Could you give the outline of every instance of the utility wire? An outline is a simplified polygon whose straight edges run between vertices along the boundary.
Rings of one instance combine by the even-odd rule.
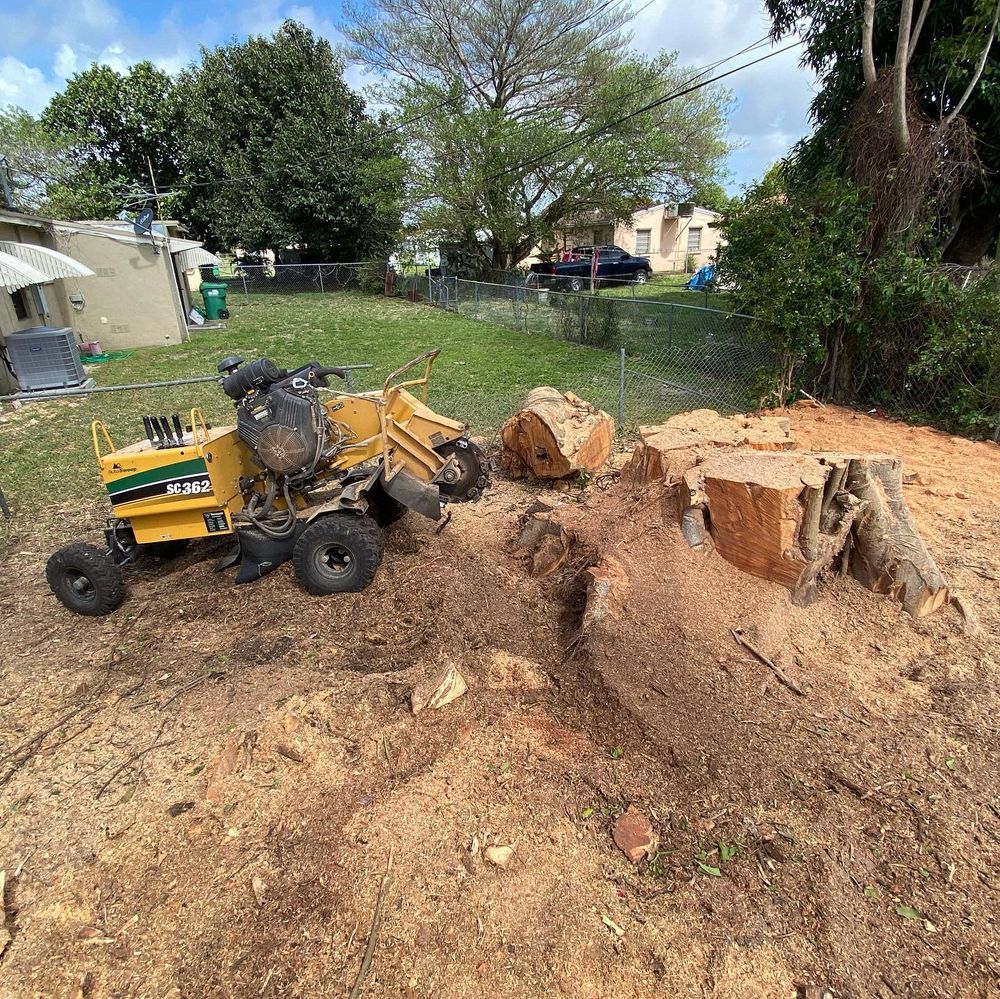
[[[687,85],[692,80],[696,80],[704,71],[691,78],[680,88],[637,109],[615,119],[610,122],[575,136],[529,159],[501,170],[484,178],[484,182],[495,180],[509,173],[526,169],[565,149],[603,134],[623,123],[746,69],[792,49],[802,44],[800,40],[733,68],[725,72],[693,84]]]

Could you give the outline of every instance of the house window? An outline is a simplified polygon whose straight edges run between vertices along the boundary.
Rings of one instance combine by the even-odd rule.
[[[702,230],[699,226],[698,228],[691,228],[688,230],[687,253],[697,253],[701,251],[702,243]]]
[[[28,318],[28,308],[22,290],[19,289],[10,293],[10,296],[15,315],[18,320],[24,320]]]
[[[640,229],[636,231],[636,255],[645,255],[649,254],[651,246],[651,229]]]

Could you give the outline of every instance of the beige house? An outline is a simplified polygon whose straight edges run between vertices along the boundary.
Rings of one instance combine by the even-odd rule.
[[[72,222],[44,219],[0,208],[0,242],[20,258],[23,272],[35,255],[53,262],[31,284],[16,275],[0,283],[0,338],[16,330],[45,326],[72,327],[78,342],[98,341],[103,351],[181,343],[188,338],[188,319],[200,280],[198,265],[218,262],[218,258],[204,250],[199,242],[181,238],[182,227],[176,222],[154,222],[152,234],[136,235],[130,222],[94,221]],[[5,365],[0,366],[0,395],[15,389]]]
[[[592,217],[585,216],[565,226],[558,236],[556,250],[581,245],[616,245],[635,255],[649,257],[654,273],[687,271],[688,257],[693,258],[694,270],[715,259],[720,242],[719,213],[690,204],[665,203],[638,210],[627,223],[612,224],[603,213],[595,212]]]

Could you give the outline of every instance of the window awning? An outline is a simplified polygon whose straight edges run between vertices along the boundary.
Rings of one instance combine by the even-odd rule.
[[[203,265],[219,265],[223,262],[218,256],[206,250],[200,242],[175,238],[170,238],[170,252],[175,257],[178,268],[183,271],[194,269]]]
[[[8,241],[0,241],[0,252],[15,258],[44,275],[42,281],[48,281],[71,277],[81,277],[94,276],[94,271],[70,257],[55,250],[40,245]]]
[[[13,292],[33,284],[47,283],[50,279],[47,275],[16,257],[0,250],[0,286],[9,292]]]

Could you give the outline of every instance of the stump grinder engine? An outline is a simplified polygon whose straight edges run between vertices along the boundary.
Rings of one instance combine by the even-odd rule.
[[[236,426],[210,427],[197,408],[191,410],[189,426],[182,427],[180,417],[143,417],[146,438],[117,450],[103,421],[91,425],[94,451],[114,512],[105,530],[106,548],[73,543],[50,556],[45,575],[53,593],[68,609],[83,615],[107,615],[126,599],[122,570],[147,556],[162,559],[179,554],[191,540],[235,536],[236,546],[217,565],[220,570],[239,564],[236,583],[254,581],[289,559],[304,590],[319,595],[362,590],[372,581],[383,552],[383,530],[409,510],[437,520],[446,501],[477,500],[488,479],[482,452],[469,438],[467,425],[436,414],[426,404],[431,369],[439,351],[434,349],[390,374],[380,391],[359,394],[334,392],[329,399],[319,397],[330,376],[345,378],[345,369],[310,363],[289,372],[265,357],[246,363],[232,356],[219,363],[221,389],[236,405]],[[422,364],[422,376],[405,380],[401,377]]]

